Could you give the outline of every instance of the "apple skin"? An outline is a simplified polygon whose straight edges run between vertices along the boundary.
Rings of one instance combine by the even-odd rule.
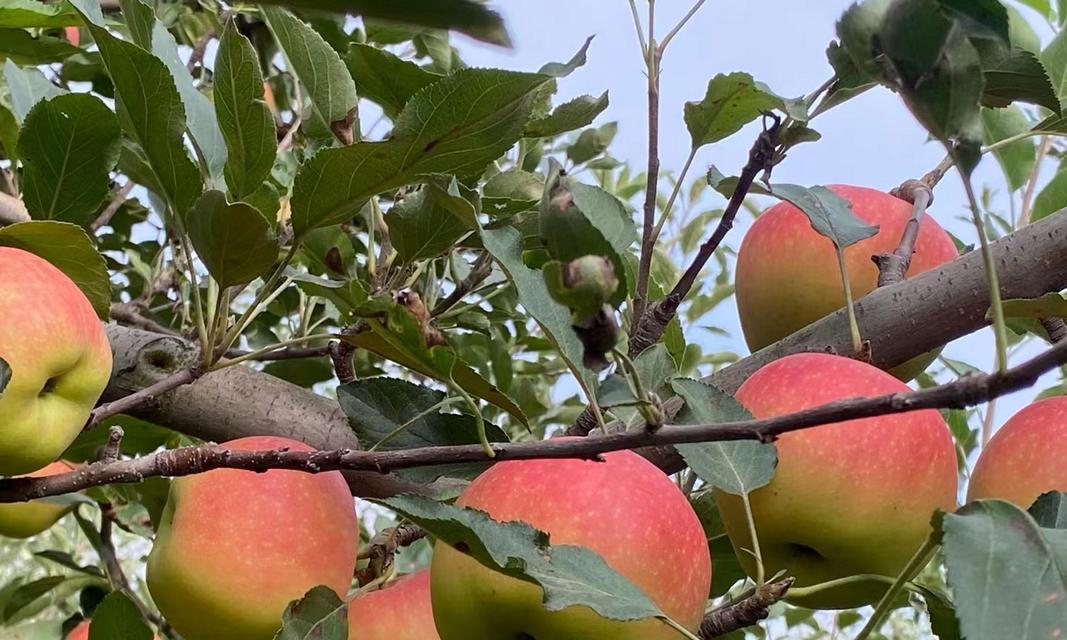
[[[66,640],[89,640],[89,634],[90,620],[84,620],[71,630],[71,632],[66,636]],[[158,636],[153,636],[155,640],[159,640]]]
[[[847,421],[786,433],[777,440],[778,465],[772,482],[749,495],[767,576],[782,570],[795,577],[797,588],[858,574],[898,575],[925,540],[934,510],[953,511],[957,503],[957,463],[954,444],[948,427],[936,410],[926,410]],[[787,356],[762,367],[741,386],[735,398],[758,419],[791,413],[837,400],[909,391],[907,386],[884,371],[857,360],[821,353],[804,353]],[[742,498],[716,491],[715,500],[739,560],[750,577],[755,574],[755,563],[746,549],[752,549]],[[879,599],[885,587],[872,582],[790,599],[793,604],[813,608],[838,609],[861,606]]]
[[[430,570],[422,570],[402,577],[390,583],[383,589],[362,593],[349,603],[349,640],[440,640],[435,626],[430,599]]]
[[[710,588],[711,564],[707,541],[695,512],[673,482],[650,462],[628,450],[603,454],[603,462],[573,459],[549,459],[500,462],[472,481],[456,504],[485,511],[497,521],[522,520],[550,534],[552,545],[583,545],[595,551],[613,568],[634,583],[676,621],[694,632],[701,622]],[[678,632],[655,619],[624,622],[604,619],[586,607],[572,607],[552,613],[543,608],[540,587],[494,571],[459,550],[437,542],[431,567],[431,594],[435,621],[442,640],[498,639],[575,640],[593,638],[620,640],[677,640]]]
[[[80,432],[108,382],[112,368],[112,354],[103,326],[88,300],[73,281],[51,264],[36,255],[14,248],[0,247],[0,356],[11,368],[11,378],[0,400],[0,475],[17,475],[35,471],[56,460]]]
[[[833,243],[813,230],[807,217],[795,206],[785,201],[771,207],[759,216],[745,236],[739,249],[736,270],[736,300],[743,332],[750,349],[755,352],[844,307],[845,297]],[[912,205],[889,194],[869,188],[841,185],[828,185],[830,190],[850,202],[857,217],[880,228],[876,235],[845,248],[844,252],[852,293],[857,300],[877,287],[878,269],[871,259],[872,255],[895,251],[912,210]],[[908,274],[911,277],[959,257],[951,237],[927,214],[922,220]],[[929,352],[897,366],[891,373],[907,381],[924,370],[937,354]],[[914,323],[920,319],[902,319]]]
[[[27,538],[41,533],[49,528],[72,509],[73,505],[59,504],[42,499],[19,503],[10,503],[0,504],[0,535],[12,538]],[[44,477],[68,472],[74,469],[72,463],[61,460],[50,464],[41,469],[25,475],[29,477]]]
[[[1041,494],[1051,491],[1067,492],[1067,396],[1056,396],[1037,401],[1021,409],[996,432],[978,458],[970,479],[968,490],[968,501],[991,498],[1008,500],[1027,510]]]
[[[220,469],[175,479],[148,562],[146,582],[160,612],[186,640],[271,640],[280,627],[282,614],[289,602],[303,597],[308,590],[320,584],[330,587],[343,599],[351,583],[358,551],[359,529],[351,491],[339,471],[313,474],[277,469],[261,473],[232,469]],[[225,443],[221,447],[238,450],[262,450],[284,448],[296,451],[313,451],[303,443],[280,437],[252,436]]]

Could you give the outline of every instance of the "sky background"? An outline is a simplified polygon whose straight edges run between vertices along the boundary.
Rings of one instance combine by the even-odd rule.
[[[852,0],[820,0],[816,2],[709,0],[671,43],[665,55],[661,80],[660,157],[663,170],[679,171],[691,144],[682,117],[683,102],[702,99],[709,79],[719,72],[746,71],[784,97],[808,94],[833,75],[824,52],[834,36],[835,23]],[[647,83],[627,0],[537,0],[490,3],[503,14],[515,45],[508,51],[454,36],[467,64],[535,71],[543,62],[567,60],[589,35],[595,35],[586,65],[561,82],[556,104],[578,95],[609,91],[611,106],[595,123],[618,121],[619,131],[610,152],[639,171],[645,169],[647,136]],[[820,142],[798,146],[774,171],[774,181],[806,185],[844,183],[888,190],[908,178],[918,178],[937,165],[944,155],[943,147],[929,139],[895,94],[878,87],[820,116],[812,125],[824,136]],[[973,227],[957,218],[969,215],[959,175],[952,171],[938,184],[932,216],[967,243],[978,242]],[[744,162],[757,125],[750,125],[749,129],[700,151],[689,176],[700,176],[712,163],[728,175],[737,173]],[[702,343],[705,352],[731,350],[747,355],[733,301],[713,311],[710,323],[729,330],[731,339],[691,329],[686,338]],[[993,364],[993,334],[986,330],[950,344],[944,353],[989,371]],[[1050,373],[1036,387],[1001,399],[996,414],[997,426],[1058,379]],[[661,0],[657,3],[656,32],[662,38],[693,5],[687,0]],[[999,190],[1003,213],[1007,212],[1004,181],[995,159],[986,157],[974,175],[974,184]],[[1052,34],[1037,13],[1020,9],[1046,43]],[[729,239],[736,248],[752,218],[741,215]],[[1037,341],[1012,358],[1015,363],[1042,348]],[[707,204],[721,207],[722,201],[712,194]],[[639,10],[647,13],[646,0],[638,0]],[[1044,175],[1049,177],[1054,169],[1046,165]]]

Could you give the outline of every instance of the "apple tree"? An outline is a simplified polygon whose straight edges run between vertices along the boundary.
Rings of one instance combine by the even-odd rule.
[[[661,103],[660,84],[674,40],[706,4],[698,0],[668,24],[654,0],[630,0],[610,9],[633,17],[636,53],[552,44],[538,69],[474,68],[463,61],[470,42],[510,48],[508,25],[492,6],[473,0],[267,0],[257,5],[208,0],[0,0],[0,637],[20,639],[320,640],[511,640],[777,638],[1057,639],[1067,633],[1067,214],[1067,173],[1041,176],[1067,149],[1067,3],[1044,0],[862,0],[843,10],[823,60],[782,60],[780,64],[825,66],[827,81],[801,96],[784,95],[741,69],[693,79],[688,103]],[[822,114],[862,118],[850,99],[866,91],[891,91],[944,152],[943,162],[889,178],[898,188],[775,181],[799,145],[820,144]],[[616,159],[609,93],[582,69],[596,55],[640,60],[647,91],[647,131],[647,157]],[[990,371],[940,355],[944,345],[989,326]],[[733,299],[750,355],[735,355],[719,332],[701,332]],[[684,122],[690,153],[678,164],[660,154],[660,121]],[[711,149],[731,137],[751,147],[741,166],[711,166]],[[1035,400],[996,429],[995,399],[1019,390]],[[963,202],[933,204],[939,183],[962,184]],[[998,184],[974,184],[980,163],[999,165]],[[952,207],[966,212],[965,233],[948,233]],[[1062,382],[1044,390],[1037,380],[1052,372]],[[557,95],[563,85],[583,88],[573,100]]]

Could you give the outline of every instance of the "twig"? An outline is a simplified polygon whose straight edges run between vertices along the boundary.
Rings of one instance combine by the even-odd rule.
[[[910,265],[919,233],[922,218],[933,199],[932,187],[920,180],[908,180],[891,193],[896,196],[913,204],[912,214],[907,222],[897,247],[892,253],[882,253],[872,256],[872,260],[879,267],[878,287],[884,286],[904,280]]]
[[[1067,322],[1062,318],[1041,318],[1040,322],[1048,334],[1051,342],[1055,344],[1067,340]]]
[[[193,382],[201,376],[201,372],[196,369],[182,369],[150,386],[117,400],[97,406],[91,413],[85,429],[92,427],[107,418],[130,410],[176,388]]]
[[[240,358],[265,362],[312,358],[330,355],[330,344],[310,347],[287,347],[251,357],[254,352],[232,349],[226,352],[225,356],[229,359],[235,359]]]
[[[732,227],[735,218],[756,176],[761,172],[768,173],[773,166],[780,123],[776,115],[767,115],[773,122],[761,132],[750,150],[749,157],[739,176],[738,183],[716,228],[709,239],[702,244],[696,256],[668,295],[651,306],[635,323],[630,335],[629,352],[634,356],[658,341],[666,327],[694,285],[700,273]]]
[[[364,550],[359,553],[359,558],[369,560],[367,567],[357,571],[360,584],[365,585],[382,575],[387,568],[392,565],[394,556],[399,549],[410,545],[426,536],[426,532],[415,524],[405,523],[394,527],[388,528],[378,533]]]
[[[699,637],[703,640],[710,640],[753,625],[768,617],[770,607],[784,597],[795,579],[790,577],[779,581],[767,584],[757,589],[749,596],[739,601],[714,610],[706,615],[699,629]]]
[[[1024,226],[1029,223],[1037,184],[1043,160],[1048,153],[1051,143],[1051,136],[1043,136],[1038,146],[1035,161],[1023,197],[1020,216],[1018,226]]]
[[[643,219],[642,240],[637,283],[633,305],[633,318],[640,318],[644,316],[647,303],[647,295],[654,244],[653,232],[655,224],[655,213],[657,197],[660,165],[659,154],[659,85],[660,51],[654,39],[654,1],[649,0],[648,42],[645,52],[647,81],[648,124],[647,165],[645,199],[643,207]]]
[[[935,168],[923,176],[920,181],[930,188],[933,189],[950,169],[955,165],[955,160],[949,153]]]
[[[670,42],[680,31],[685,25],[699,10],[706,0],[697,0],[688,12],[670,32],[665,37],[659,46],[659,53],[661,57]]]
[[[209,25],[207,30],[197,41],[193,47],[191,54],[186,66],[189,71],[193,72],[202,61],[206,52],[207,47],[211,40],[215,35],[215,29]],[[224,25],[228,22],[228,18],[225,13],[220,22]]]
[[[435,318],[451,308],[482,283],[492,273],[492,258],[488,251],[481,254],[474,262],[470,272],[455,288],[447,297],[438,302],[430,313]]]
[[[1007,371],[966,376],[948,384],[921,390],[863,398],[844,399],[790,414],[770,418],[697,425],[666,425],[655,431],[637,430],[578,438],[555,438],[536,442],[490,443],[495,457],[488,456],[480,444],[423,447],[383,452],[354,451],[349,449],[309,452],[280,449],[264,451],[230,450],[210,444],[167,450],[137,458],[107,463],[96,462],[62,474],[45,477],[19,477],[0,480],[0,502],[16,502],[62,494],[111,483],[139,482],[149,477],[190,475],[218,468],[235,468],[260,472],[277,468],[315,473],[334,470],[374,471],[379,473],[442,464],[550,458],[596,459],[600,454],[618,450],[686,443],[742,440],[773,441],[783,434],[825,424],[925,409],[962,408],[979,404],[1001,395],[1032,386],[1042,374],[1067,362],[1067,340],[1055,345],[1035,357]]]
[[[181,335],[181,333],[154,320],[141,315],[136,306],[128,303],[116,303],[111,305],[109,315],[111,319],[125,326],[131,326],[162,334],[176,336]]]
[[[96,232],[101,228],[109,224],[111,220],[121,207],[136,185],[132,180],[126,182],[114,196],[107,206],[91,224],[89,228],[92,233]]]
[[[118,461],[121,451],[121,442],[124,435],[124,431],[121,426],[114,425],[109,428],[108,439],[99,458],[100,462],[108,463]]]

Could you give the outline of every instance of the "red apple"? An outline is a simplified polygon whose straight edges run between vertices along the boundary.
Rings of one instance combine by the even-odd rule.
[[[989,498],[997,498],[1011,501],[1023,508],[1029,508],[1042,493],[1053,491],[1067,492],[1067,396],[1057,396],[1038,401],[1023,408],[999,429],[979,456],[970,479],[968,501]]]
[[[758,218],[744,237],[738,255],[736,270],[736,296],[742,329],[750,350],[756,351],[789,335],[845,306],[845,295],[833,243],[813,230],[807,217],[793,204],[782,202],[769,208]],[[863,187],[830,185],[828,189],[850,202],[857,217],[880,228],[878,234],[845,248],[844,253],[853,297],[858,300],[877,287],[878,268],[871,260],[873,254],[892,252],[899,243],[904,227],[912,212],[912,205],[887,193]],[[959,257],[951,237],[927,214],[922,220],[908,275],[913,276]],[[903,379],[914,377],[928,366],[934,355],[927,354],[895,368],[894,373]]]
[[[15,538],[27,538],[45,531],[72,509],[75,504],[71,503],[64,504],[46,499],[41,499],[20,503],[8,503],[0,504],[0,535]],[[26,475],[30,477],[44,477],[68,472],[74,469],[72,463],[61,460],[50,464],[39,470]]]
[[[573,459],[553,459],[501,462],[474,480],[458,499],[458,504],[488,512],[497,521],[523,520],[550,534],[550,543],[586,546],[600,555],[610,566],[637,585],[674,620],[695,632],[702,619],[710,587],[711,565],[707,542],[696,514],[674,483],[655,466],[630,450],[605,454],[602,462]],[[453,547],[439,543],[435,545],[431,573],[433,613],[442,640],[535,638],[539,640],[572,640],[598,638],[617,640],[675,640],[679,634],[657,619],[623,622],[604,619],[586,607],[572,607],[552,613],[543,608],[541,588],[493,570]]]
[[[786,433],[777,440],[778,465],[772,482],[749,495],[767,576],[781,570],[796,578],[797,588],[864,573],[895,577],[925,540],[934,510],[954,510],[957,490],[957,464],[953,441],[946,423],[935,409],[847,421]],[[788,355],[761,368],[742,385],[735,396],[757,419],[783,415],[836,400],[910,391],[907,386],[887,373],[860,361],[822,353]],[[755,564],[747,549],[753,548],[741,498],[718,491],[715,498],[730,538],[745,570],[754,576]],[[875,583],[820,592],[793,602],[812,608],[852,608],[875,601],[885,590]]]
[[[330,587],[342,598],[346,595],[355,569],[359,531],[352,495],[340,472],[313,474],[277,469],[261,473],[232,469],[220,469],[175,479],[147,566],[147,582],[154,601],[165,618],[187,640],[271,640],[280,627],[282,615],[289,602],[303,597],[308,590],[321,584]],[[237,450],[263,450],[283,448],[299,451],[313,451],[308,445],[285,438],[256,436],[234,440],[221,446]]]
[[[396,579],[382,589],[362,593],[349,603],[349,640],[440,640],[435,626],[430,599],[430,575],[427,569]]]
[[[88,300],[75,283],[56,267],[38,256],[19,249],[0,247],[0,351],[0,356],[10,367],[11,377],[0,398],[0,475],[17,475],[35,471],[56,460],[80,432],[108,382],[112,366],[112,354],[103,326]]]

